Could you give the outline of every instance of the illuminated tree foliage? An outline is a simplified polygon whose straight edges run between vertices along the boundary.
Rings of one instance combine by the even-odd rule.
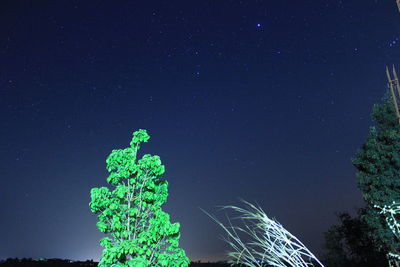
[[[358,187],[363,192],[363,197],[367,204],[367,209],[366,214],[362,217],[372,230],[369,235],[378,245],[378,250],[397,254],[400,249],[400,245],[399,241],[388,226],[384,218],[373,205],[383,206],[391,204],[393,201],[400,202],[400,126],[396,116],[394,106],[390,96],[388,92],[384,98],[385,103],[378,105],[374,105],[373,109],[372,118],[376,122],[376,126],[370,128],[369,135],[365,143],[359,151],[357,151],[355,159],[352,161],[357,170]]]
[[[383,207],[376,205],[373,207],[380,209],[380,214],[383,214],[388,225],[392,232],[396,237],[399,241],[400,239],[400,224],[398,221],[400,213],[400,205],[394,201],[391,205],[386,205]],[[400,259],[400,254],[389,252],[389,257],[390,257],[397,260],[398,262]]]
[[[186,256],[184,250],[178,248],[180,233],[180,223],[171,224],[169,215],[161,210],[161,205],[166,202],[168,194],[168,182],[159,178],[164,172],[164,167],[161,163],[159,156],[146,154],[139,160],[137,160],[137,153],[142,142],[147,142],[150,138],[145,129],[134,132],[130,147],[123,149],[113,150],[106,160],[107,169],[110,173],[106,181],[116,188],[111,191],[106,187],[95,188],[91,189],[91,201],[89,205],[92,212],[98,215],[98,220],[97,226],[100,231],[109,235],[99,241],[104,248],[99,266],[133,266],[137,267],[158,266],[187,266],[191,262]]]

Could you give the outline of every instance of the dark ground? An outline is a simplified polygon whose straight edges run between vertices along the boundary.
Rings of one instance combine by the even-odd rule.
[[[11,259],[11,258],[4,261],[0,261],[0,266],[24,266],[28,267],[33,266],[66,266],[70,267],[75,266],[97,266],[99,262],[89,261],[90,260],[84,261],[74,261],[62,259],[50,259],[44,260],[22,259],[15,259],[17,258]],[[195,262],[191,262],[189,267],[226,267],[231,266],[224,262],[209,263]]]

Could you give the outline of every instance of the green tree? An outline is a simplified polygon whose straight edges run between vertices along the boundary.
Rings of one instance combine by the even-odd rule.
[[[379,214],[379,210],[373,207],[376,205],[382,206],[391,204],[393,201],[400,202],[400,127],[395,113],[394,104],[388,92],[383,99],[385,103],[373,105],[372,119],[376,122],[376,126],[370,128],[368,137],[361,149],[357,151],[356,156],[352,162],[357,169],[358,188],[362,191],[364,200],[367,203],[366,212],[361,218],[372,228],[368,235],[378,244],[379,249],[388,253],[397,253],[400,249],[400,245],[399,240],[395,237],[385,221],[385,217]]]
[[[361,217],[366,213],[366,208],[362,208],[357,211],[357,216],[353,218],[346,212],[341,212],[337,214],[340,224],[331,226],[324,234],[325,239],[324,248],[327,253],[322,257],[322,261],[329,267],[354,267],[358,266],[363,267],[367,267],[384,266],[387,261],[385,252],[379,252],[376,244],[373,239],[369,238],[368,233],[372,230]]]
[[[400,225],[399,221],[400,217],[400,205],[394,201],[391,205],[386,205],[382,207],[375,205],[374,207],[378,208],[380,210],[380,214],[383,214],[388,225],[392,232],[396,237],[398,239],[400,239]],[[390,252],[388,255],[389,257],[396,266],[399,266],[400,254],[398,254]]]
[[[168,194],[168,181],[159,179],[165,170],[158,155],[145,154],[140,160],[137,160],[137,153],[142,142],[147,142],[150,137],[145,130],[135,131],[129,148],[113,150],[106,160],[108,172],[111,172],[106,181],[116,188],[111,191],[106,187],[95,188],[91,189],[91,201],[89,205],[92,212],[98,215],[99,220],[97,224],[98,229],[109,236],[101,239],[100,244],[105,248],[98,266],[133,266],[137,267],[158,266],[187,266],[191,262],[186,256],[184,250],[178,248],[180,233],[180,223],[171,224],[169,215],[161,210],[161,205],[166,202]]]

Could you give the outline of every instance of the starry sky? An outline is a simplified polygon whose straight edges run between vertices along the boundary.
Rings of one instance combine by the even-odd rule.
[[[274,217],[316,254],[321,252],[324,231],[337,222],[334,212],[347,210],[352,214],[363,205],[361,193],[357,188],[354,168],[350,161],[367,136],[372,105],[380,102],[386,90],[385,66],[397,63],[400,56],[400,16],[394,0],[365,0],[343,1],[301,0],[141,1],[4,1],[0,2],[0,162],[1,166],[0,207],[0,259],[11,257],[90,259],[99,260],[102,249],[97,241],[104,236],[96,227],[97,217],[89,210],[90,188],[106,186],[105,159],[113,149],[128,147],[134,130],[146,128],[151,138],[139,152],[159,155],[166,167],[165,179],[169,181],[169,197],[162,209],[170,214],[171,222],[181,223],[180,246],[192,261],[223,260],[230,247],[220,238],[224,231],[199,208],[204,209],[226,223],[225,212],[219,211],[216,205],[242,205],[238,198],[259,204],[269,217]]]

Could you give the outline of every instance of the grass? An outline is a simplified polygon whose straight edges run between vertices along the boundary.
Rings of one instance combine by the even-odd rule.
[[[272,266],[281,267],[288,266],[299,267],[314,266],[313,262],[323,267],[325,266],[318,260],[314,254],[309,251],[301,241],[285,229],[281,224],[274,220],[269,218],[262,209],[242,200],[246,204],[251,208],[248,210],[234,206],[222,206],[222,209],[230,208],[242,214],[242,216],[237,217],[252,223],[251,228],[245,223],[245,229],[239,227],[233,226],[228,218],[230,226],[226,227],[214,217],[202,209],[205,213],[220,225],[228,234],[228,239],[223,239],[235,250],[233,252],[229,252],[228,256],[234,259],[227,262],[231,264],[240,264],[251,267]],[[255,240],[251,242],[245,243],[238,237],[238,232],[244,232]],[[232,243],[229,238],[234,238]],[[229,232],[228,228],[232,229]]]

